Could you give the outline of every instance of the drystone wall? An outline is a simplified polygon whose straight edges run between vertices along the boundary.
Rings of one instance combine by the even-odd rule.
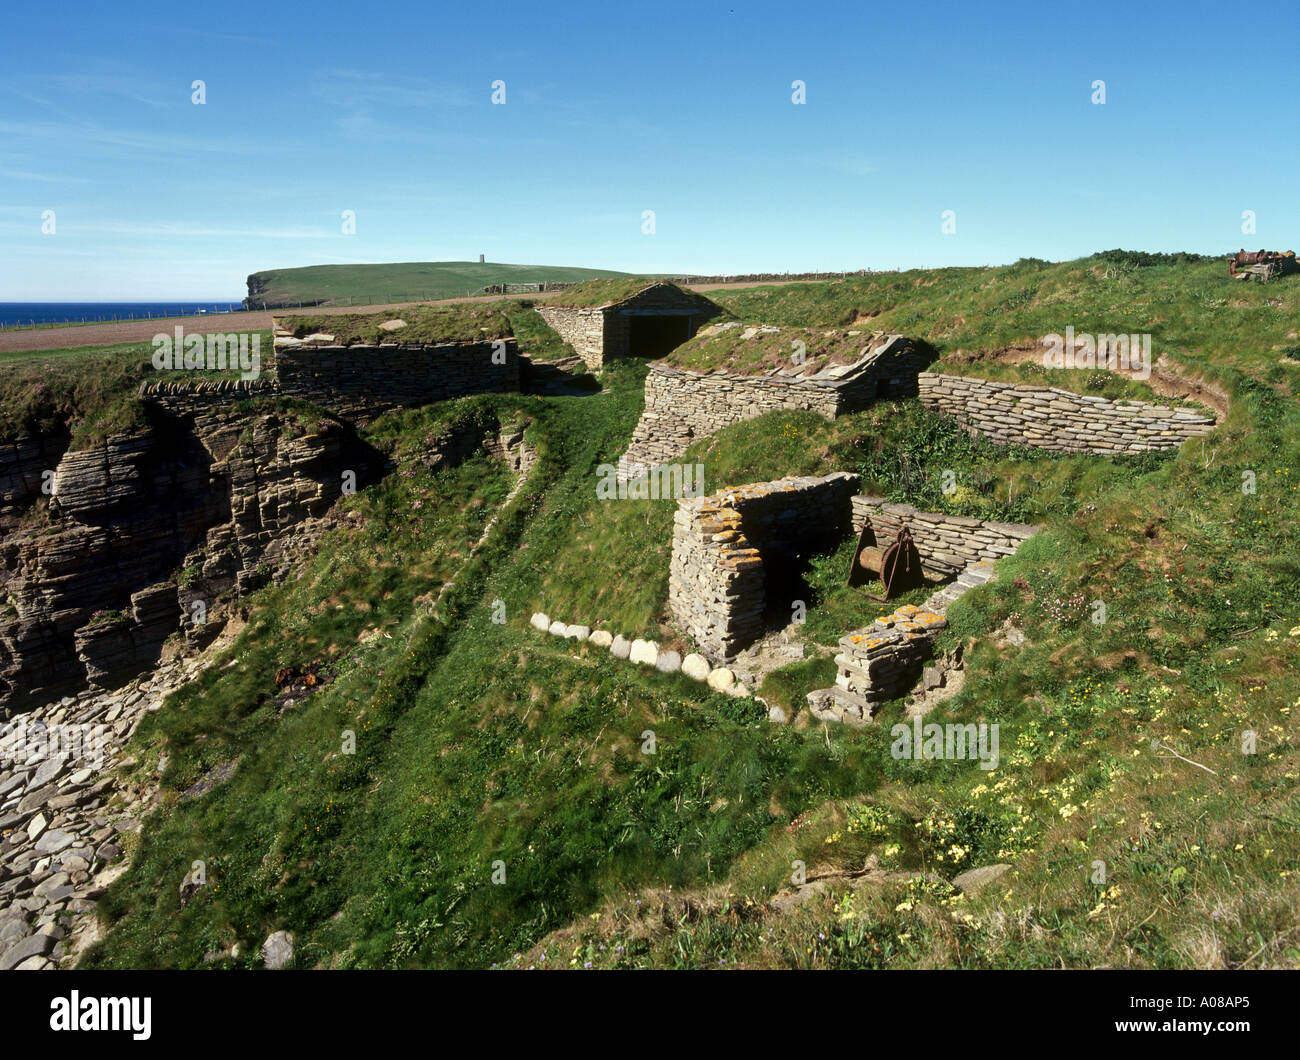
[[[604,356],[604,338],[605,312],[602,308],[541,306],[534,307],[544,320],[577,353],[589,370],[596,371],[602,367]]]
[[[906,604],[892,614],[878,619],[873,625],[846,635],[839,640],[840,652],[834,657],[838,670],[835,688],[808,697],[814,715],[820,718],[860,724],[869,721],[882,704],[903,695],[913,687],[925,663],[933,655],[933,634],[948,624],[941,615]]]
[[[471,344],[423,345],[396,344],[336,346],[320,345],[281,336],[275,340],[274,361],[278,392],[312,402],[349,419],[369,418],[397,409],[479,393],[519,391],[520,365],[517,344],[513,338]]]
[[[851,497],[858,484],[858,476],[841,472],[823,477],[793,477],[724,489],[709,497],[681,500],[675,515],[669,586],[669,608],[678,626],[695,641],[705,656],[728,662],[763,633],[766,602],[764,564],[786,560],[832,546],[848,533],[851,523]]]
[[[241,401],[264,397],[273,397],[278,392],[272,380],[225,380],[192,383],[161,381],[141,383],[139,395],[157,407],[176,417],[187,417],[228,407]]]
[[[1191,438],[1203,436],[1215,429],[1214,417],[1190,410],[1132,400],[1112,400],[1043,386],[995,382],[983,379],[922,372],[918,378],[920,400],[928,407],[957,416],[964,423],[981,434],[999,443],[1028,445],[1053,451],[1115,453],[1175,448]]]
[[[852,499],[856,523],[864,515],[879,511],[908,520],[929,573],[944,574],[950,579],[920,605],[904,605],[866,627],[844,635],[838,644],[836,685],[808,693],[809,712],[818,719],[860,726],[871,722],[882,704],[907,694],[922,679],[928,689],[943,684],[947,670],[960,666],[960,647],[937,661],[934,657],[934,634],[946,626],[946,609],[967,592],[993,579],[996,559],[1010,554],[1041,528],[1020,524],[1005,524],[916,511],[909,505],[887,505],[878,498],[857,496]],[[950,563],[965,560],[954,580],[949,572]]]
[[[884,498],[858,495],[851,498],[854,528],[860,528],[865,518],[880,514],[905,522],[909,526],[926,572],[942,577],[952,577],[965,567],[982,559],[992,560],[1013,554],[1021,543],[1040,529],[1036,526],[975,519],[942,513],[923,512],[907,504],[888,503]]]
[[[928,361],[926,354],[903,336],[891,336],[855,364],[825,370],[812,377],[785,375],[750,376],[723,372],[701,373],[677,369],[661,364],[653,365],[645,381],[645,406],[619,470],[620,481],[635,478],[654,467],[675,460],[696,440],[736,423],[775,411],[804,410],[832,419],[864,408],[876,399],[883,386],[890,397],[914,396],[918,374]]]

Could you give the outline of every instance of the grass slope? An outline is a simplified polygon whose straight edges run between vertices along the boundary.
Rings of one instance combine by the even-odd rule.
[[[249,298],[253,308],[316,303],[338,305],[449,298],[481,293],[485,286],[507,283],[572,282],[604,277],[620,277],[628,275],[617,271],[579,267],[504,264],[453,261],[382,264],[322,265],[261,271],[248,276]]]
[[[943,270],[725,294],[729,309],[746,318],[826,327],[870,311],[948,353],[1035,341],[1045,330],[1118,331],[1126,314],[1155,332],[1159,351],[1224,387],[1234,403],[1216,434],[1173,453],[1118,459],[1047,455],[978,443],[912,402],[889,403],[834,423],[783,413],[739,424],[695,446],[709,489],[791,473],[859,469],[872,489],[926,508],[1043,523],[1047,529],[950,610],[945,644],[966,644],[966,685],[928,720],[998,724],[1002,761],[989,773],[972,761],[900,760],[889,754],[897,701],[867,730],[767,724],[753,706],[611,660],[605,651],[536,634],[526,620],[539,607],[567,620],[602,618],[627,633],[663,631],[669,501],[595,501],[597,470],[623,450],[640,410],[643,365],[616,364],[603,375],[608,392],[584,398],[483,397],[378,420],[368,437],[397,461],[393,476],[343,503],[362,517],[324,545],[302,580],[251,598],[249,626],[221,663],[141,725],[134,747],[140,781],[168,754],[163,803],[147,823],[130,869],[102,900],[108,931],[89,964],[191,966],[239,941],[241,956],[216,962],[252,966],[270,930],[296,932],[299,964],[310,966],[998,967],[1299,965],[1300,764],[1293,713],[1300,704],[1299,415],[1278,347],[1295,342],[1300,285],[1238,286],[1201,261],[1149,263],[1111,256],[1052,266],[1030,262],[1000,270]],[[465,550],[509,482],[485,461],[431,477],[417,461],[422,438],[451,418],[527,419],[542,462],[475,555]],[[824,645],[876,607],[836,591],[844,549],[813,561],[809,638]],[[281,664],[331,665],[337,678],[280,717],[272,679]],[[825,660],[808,658],[771,676],[765,691],[791,705],[827,677]],[[959,894],[946,881],[968,867],[1008,864],[1008,873],[978,894]],[[772,903],[797,860],[823,885],[793,906]],[[176,888],[199,857],[213,881],[182,909]],[[233,760],[235,774],[204,796],[183,796],[210,769]],[[455,570],[458,579],[437,620],[421,603]],[[345,730],[357,734],[357,754],[341,754]]]

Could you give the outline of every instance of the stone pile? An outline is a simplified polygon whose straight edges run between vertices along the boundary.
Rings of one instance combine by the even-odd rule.
[[[675,515],[668,604],[675,621],[707,655],[726,663],[763,633],[766,604],[764,562],[789,560],[833,546],[849,531],[851,522],[850,497],[860,481],[856,475],[840,472],[822,477],[794,477],[724,489],[708,497],[681,500]]]
[[[76,936],[95,930],[94,904],[122,867],[124,835],[139,831],[146,793],[118,789],[113,771],[120,751],[147,712],[159,709],[165,697],[196,674],[200,663],[173,661],[113,692],[89,690],[37,708],[0,724],[0,970],[51,968],[64,959],[71,963]]]
[[[855,516],[882,510],[897,518],[904,518],[912,528],[924,565],[939,572],[964,561],[956,577],[939,588],[919,606],[905,605],[867,627],[849,633],[839,641],[840,653],[834,658],[839,669],[834,687],[808,693],[809,712],[820,720],[862,725],[869,723],[882,704],[905,695],[919,683],[925,692],[946,684],[948,671],[960,668],[961,647],[935,660],[933,635],[946,626],[945,610],[966,592],[993,579],[996,557],[1010,554],[1040,527],[984,521],[918,511],[907,505],[893,505],[871,497],[853,497]]]
[[[879,617],[872,625],[844,636],[839,640],[840,651],[835,657],[838,671],[834,688],[809,693],[810,712],[817,718],[861,725],[869,721],[882,704],[903,695],[914,685],[933,650],[933,634],[947,625],[946,619],[936,613],[911,605],[904,605],[891,614]]]
[[[1114,453],[1176,448],[1188,439],[1207,435],[1215,428],[1215,417],[1192,410],[1134,400],[1114,400],[1075,393],[1053,387],[995,382],[981,379],[923,372],[918,376],[919,398],[926,406],[956,416],[973,430],[999,443],[1028,445],[1052,451]]]

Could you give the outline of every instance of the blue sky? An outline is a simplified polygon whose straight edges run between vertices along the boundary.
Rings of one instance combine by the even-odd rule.
[[[989,264],[1031,255],[1060,260],[1111,247],[1209,252],[1300,244],[1296,175],[1300,165],[1300,5],[1203,3],[825,4],[791,2],[348,4],[325,1],[308,6],[64,3],[56,17],[36,5],[7,12],[0,70],[0,300],[240,299],[248,272],[317,263],[462,259],[703,273]],[[193,80],[206,81],[206,104],[191,103]],[[1257,234],[1242,234],[1242,211],[1255,211]],[[342,234],[342,211],[355,211],[356,234]],[[794,80],[806,82],[806,104],[791,103]],[[506,104],[491,103],[493,81],[505,81]],[[1105,80],[1106,104],[1093,104],[1093,81]],[[642,233],[642,211],[655,211],[655,233]],[[943,210],[955,212],[956,232],[941,232]],[[55,234],[40,232],[45,211],[54,210]]]

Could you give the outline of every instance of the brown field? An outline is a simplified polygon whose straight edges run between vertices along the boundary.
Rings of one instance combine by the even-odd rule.
[[[274,314],[287,314],[295,310],[246,311],[238,314],[195,315],[181,317],[97,323],[53,328],[0,330],[0,353],[49,350],[150,341],[154,335],[180,325],[195,333],[270,330]],[[364,312],[382,313],[413,305],[434,305],[497,300],[503,298],[541,300],[557,297],[562,291],[542,294],[482,295],[429,301],[405,302],[363,307]],[[686,285],[688,289],[702,291],[724,288],[764,287],[793,283],[826,282],[801,280],[797,281],[767,281]],[[345,314],[358,312],[358,307],[340,306],[336,307],[317,307],[296,311],[317,314]]]

